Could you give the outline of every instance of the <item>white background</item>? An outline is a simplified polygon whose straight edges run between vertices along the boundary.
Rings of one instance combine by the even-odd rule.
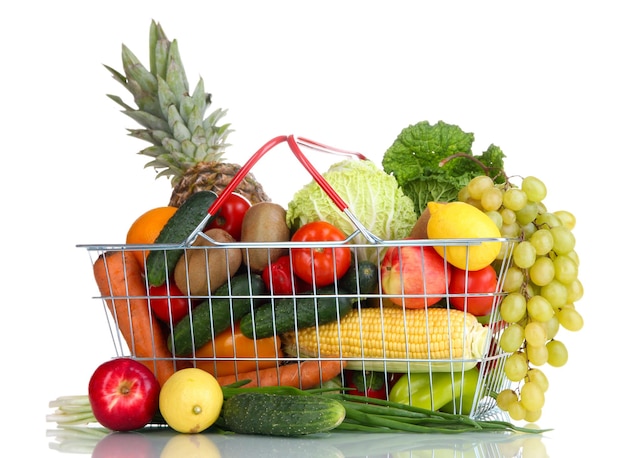
[[[160,21],[170,39],[177,38],[192,87],[201,75],[216,107],[226,108],[234,130],[226,159],[241,164],[271,137],[292,133],[342,148],[357,150],[377,162],[402,128],[423,120],[449,122],[475,134],[474,152],[482,152],[491,142],[504,149],[508,174],[536,175],[549,186],[548,209],[569,209],[579,218],[576,234],[585,296],[577,305],[587,324],[578,334],[564,332],[560,337],[570,348],[570,362],[561,369],[545,368],[552,383],[540,425],[556,429],[541,439],[550,456],[578,455],[619,441],[619,423],[608,419],[625,411],[620,377],[624,329],[622,227],[625,82],[623,16],[618,13],[618,2],[392,1],[221,1],[48,2],[24,0],[0,14],[2,113],[2,195],[8,208],[3,219],[3,389],[0,420],[5,444],[18,445],[41,456],[47,448],[47,402],[57,396],[86,393],[88,379],[96,366],[112,356],[113,348],[94,284],[87,252],[75,245],[85,243],[123,243],[128,226],[140,213],[168,202],[171,185],[164,179],[155,180],[153,169],[143,169],[147,159],[135,153],[147,145],[126,135],[125,129],[137,127],[105,94],[112,93],[131,100],[103,67],[103,63],[121,70],[120,44],[125,43],[147,65],[149,20]],[[273,200],[283,204],[309,179],[284,148],[267,155],[253,171]]]

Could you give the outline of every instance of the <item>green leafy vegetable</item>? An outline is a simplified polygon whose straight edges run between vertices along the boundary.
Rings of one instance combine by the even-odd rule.
[[[482,155],[474,156],[471,151],[475,135],[463,131],[457,126],[440,121],[434,125],[430,125],[426,120],[404,128],[383,156],[382,165],[385,172],[394,176],[405,194],[413,200],[416,214],[421,214],[429,201],[449,202],[457,199],[458,193],[474,176],[488,174],[498,183],[504,180],[502,173],[504,155],[500,148],[491,144]]]
[[[386,173],[370,160],[361,160],[347,159],[330,166],[323,176],[345,202],[350,210],[368,231],[384,240],[395,240],[407,237],[416,222],[417,218],[412,200],[400,189],[395,177]],[[347,237],[357,229],[343,211],[339,209],[315,181],[311,182],[295,193],[287,208],[287,224],[294,230],[311,221],[326,221],[343,230]],[[358,258],[378,262],[376,247],[361,247],[356,250]],[[368,242],[360,233],[353,239],[353,243],[364,244]]]

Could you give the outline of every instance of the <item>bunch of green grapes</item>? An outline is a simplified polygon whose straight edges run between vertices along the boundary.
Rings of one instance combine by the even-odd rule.
[[[517,388],[503,390],[496,398],[498,407],[509,414],[512,419],[533,422],[540,419],[549,379],[539,367],[545,364],[555,367],[562,367],[568,360],[567,347],[556,336],[561,327],[570,331],[579,331],[583,326],[583,318],[574,305],[583,296],[583,287],[578,277],[579,258],[575,249],[575,238],[572,232],[576,223],[575,215],[567,211],[549,212],[542,202],[548,193],[545,184],[535,176],[524,177],[520,186],[515,186],[507,179],[504,184],[497,184],[487,175],[475,177],[460,193],[457,200],[472,204],[487,214],[500,229],[502,236],[520,240],[514,245],[510,265],[502,284],[502,290],[506,293],[499,306],[500,315],[506,326],[499,337],[499,345],[508,355],[504,363],[504,373],[511,382],[517,382]]]

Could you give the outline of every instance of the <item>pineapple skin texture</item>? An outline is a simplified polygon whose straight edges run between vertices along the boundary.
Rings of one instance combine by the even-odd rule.
[[[242,166],[236,164],[221,162],[201,162],[186,171],[178,182],[174,185],[170,199],[169,205],[175,207],[180,207],[185,200],[194,193],[199,191],[206,190],[212,191],[219,195],[230,183]],[[234,190],[245,197],[253,204],[271,200],[267,195],[260,184],[251,173],[248,173]]]

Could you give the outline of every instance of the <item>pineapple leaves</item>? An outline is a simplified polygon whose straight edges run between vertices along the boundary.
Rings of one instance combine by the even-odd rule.
[[[153,75],[165,78],[170,43],[165,34],[161,26],[152,19],[150,30],[150,71]]]
[[[167,113],[170,127],[173,135],[176,140],[180,142],[191,139],[191,133],[174,105],[170,105]]]
[[[167,115],[169,111],[171,105],[177,106],[177,99],[175,95],[165,80],[159,76],[158,79],[158,96],[159,100],[160,108],[162,115]]]
[[[158,117],[146,112],[137,110],[125,110],[123,112],[141,125],[149,129],[154,130],[160,130],[169,131],[170,127],[166,121]]]
[[[145,167],[154,167],[157,171],[157,177],[162,176],[170,177],[173,185],[180,180],[183,174],[201,162],[216,162],[220,161],[226,147],[231,146],[225,142],[231,131],[229,123],[217,125],[227,110],[218,109],[206,116],[207,109],[211,104],[211,94],[205,92],[204,80],[200,78],[191,95],[185,70],[181,58],[177,41],[168,39],[160,24],[152,20],[150,28],[149,43],[149,71],[130,49],[122,44],[122,57],[123,71],[118,71],[105,65],[115,80],[123,86],[134,99],[136,106],[127,103],[119,96],[106,94],[109,98],[122,107],[122,112],[139,124],[140,128],[127,129],[130,136],[152,144],[138,153],[152,158]]]
[[[141,88],[144,93],[153,94],[157,91],[157,82],[156,77],[145,68],[128,47],[122,44],[122,60],[127,79],[129,83],[133,81],[137,83],[137,86]]]
[[[180,103],[185,95],[189,95],[189,87],[185,71],[179,53],[177,41],[175,39],[170,46],[166,76],[166,80],[170,88],[177,98],[178,103]]]

